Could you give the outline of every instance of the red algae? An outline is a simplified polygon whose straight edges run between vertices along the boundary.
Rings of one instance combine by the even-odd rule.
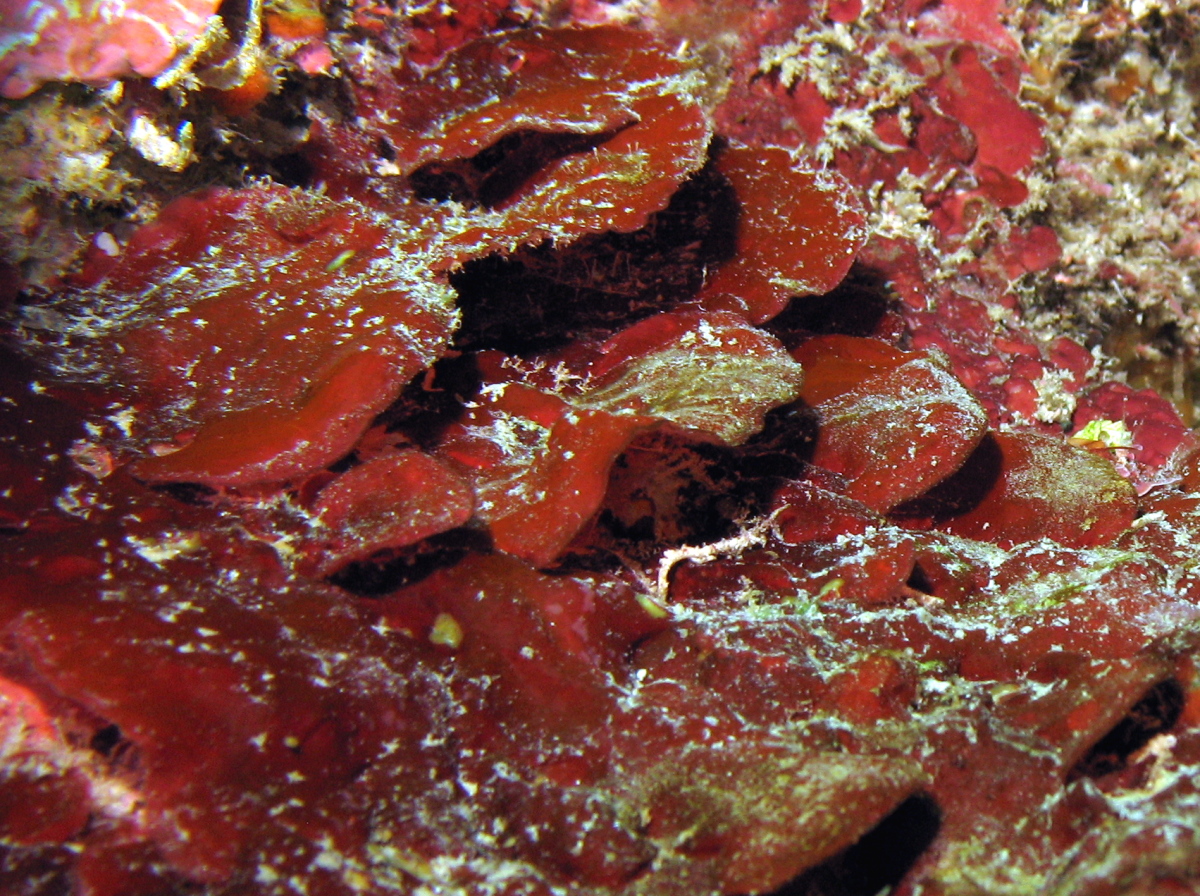
[[[571,25],[492,0],[450,3],[406,17],[362,4],[303,26],[338,59],[328,90],[304,83],[312,133],[271,175],[237,187],[197,183],[147,221],[96,242],[76,271],[12,309],[0,382],[0,889],[22,896],[351,896],[362,893],[629,896],[1168,892],[1194,890],[1200,719],[1197,442],[1165,398],[1105,378],[1104,352],[1029,328],[1011,283],[1063,264],[1058,231],[1025,215],[1046,137],[1042,113],[1022,99],[1023,62],[1006,3],[718,5],[712,27],[747,39],[699,45],[696,15],[683,0],[633,26],[610,24],[619,4],[558,4]],[[248,128],[271,112],[269,97],[238,119]]]
[[[1015,434],[997,433],[989,449],[999,454],[1000,476],[974,509],[953,518],[947,525],[949,531],[969,537],[985,539],[1005,546],[1045,538],[1078,548],[1107,544],[1130,526],[1137,512],[1133,486],[1118,474],[1110,460],[1064,444],[1053,437],[1030,433]]]
[[[708,275],[699,299],[707,309],[735,309],[756,324],[776,316],[794,296],[826,293],[842,280],[865,239],[862,208],[844,181],[796,159],[780,147],[732,147],[722,150],[715,165],[738,195],[739,213],[733,258]]]
[[[669,200],[682,180],[703,164],[711,130],[695,73],[645,34],[619,28],[533,30],[476,40],[451,53],[428,75],[407,69],[378,76],[374,83],[358,87],[359,116],[354,124],[329,125],[316,144],[322,155],[317,163],[335,185],[355,176],[408,177],[418,196],[457,201],[480,213],[465,215],[446,235],[467,254],[486,246],[497,252],[545,240],[563,244],[587,233],[636,230]]]
[[[75,317],[84,338],[70,337],[57,362],[68,375],[96,375],[128,394],[138,420],[131,434],[155,456],[139,460],[133,470],[147,480],[230,486],[285,480],[319,469],[344,455],[411,377],[434,361],[444,349],[454,322],[450,296],[436,281],[412,282],[400,258],[412,250],[395,223],[350,203],[333,203],[319,195],[273,187],[254,187],[236,191],[216,191],[182,199],[136,236],[119,259],[99,258],[61,298],[63,313]],[[44,330],[47,343],[60,337],[51,330]]]
[[[845,392],[816,404],[820,429],[812,463],[847,477],[846,495],[882,512],[924,493],[956,471],[966,460],[985,433],[987,420],[983,409],[949,373],[926,360],[920,358],[867,377]]]
[[[481,501],[480,511],[498,548],[544,566],[553,561],[601,505],[607,490],[610,467],[636,437],[668,424],[701,438],[739,444],[761,427],[765,412],[794,398],[802,371],[772,338],[730,313],[674,312],[651,317],[596,345],[578,345],[573,352],[520,360],[489,355],[480,358],[485,376],[480,399],[448,431],[438,451],[461,467],[474,484]]]
[[[381,453],[339,476],[320,492],[312,508],[319,527],[305,550],[316,558],[316,572],[327,574],[351,562],[366,559],[381,551],[406,547],[432,536],[461,526],[471,518],[474,507],[474,494],[468,483],[444,464],[419,450]],[[321,538],[320,528],[330,532],[329,538]]]
[[[603,411],[577,410],[560,398],[520,384],[498,383],[496,396],[469,410],[462,422],[451,429],[440,448],[441,455],[459,466],[474,484],[481,513],[499,549],[542,565],[550,564],[599,506],[605,491],[610,466],[636,435],[655,425],[652,419],[633,414],[615,420]]]

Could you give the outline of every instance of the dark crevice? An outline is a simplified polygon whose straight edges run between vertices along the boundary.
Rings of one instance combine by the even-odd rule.
[[[889,515],[895,520],[928,519],[941,523],[972,510],[981,503],[1000,476],[1003,458],[999,445],[989,433],[981,441],[959,470],[920,497],[904,503],[893,509]]]
[[[461,417],[464,411],[464,404],[477,394],[482,381],[475,356],[470,354],[454,354],[438,361],[423,374],[411,381],[396,400],[377,420],[390,431],[402,433],[422,448],[431,449],[439,442],[446,428]]]
[[[151,485],[150,488],[154,491],[165,494],[185,504],[196,506],[209,505],[218,492],[213,488],[203,484],[182,482],[180,483],[164,483]]]
[[[637,437],[611,467],[605,500],[600,509],[594,534],[606,550],[613,547],[635,556],[662,544],[705,543],[727,537],[737,530],[735,520],[749,518],[761,512],[767,490],[741,475],[731,452],[723,446],[687,443],[675,434],[659,432]]]
[[[269,165],[262,166],[276,182],[292,187],[304,187],[312,184],[314,166],[307,156],[299,152],[285,153],[270,160]]]
[[[97,730],[91,739],[90,744],[91,749],[107,757],[111,755],[114,749],[122,741],[122,735],[119,727],[114,724],[109,724]]]
[[[1173,728],[1178,721],[1185,703],[1185,691],[1175,679],[1169,679],[1153,686],[1131,710],[1081,758],[1069,772],[1067,778],[1068,782],[1082,778],[1098,779],[1125,768],[1131,757],[1154,737]]]
[[[234,47],[246,34],[249,24],[249,15],[246,4],[237,0],[221,0],[216,11],[231,38],[229,46]]]
[[[705,269],[718,264],[732,252],[738,209],[727,180],[709,165],[682,185],[665,209],[651,216],[645,227],[632,233],[608,233],[585,237],[564,248],[547,244],[519,250],[508,257],[492,256],[468,262],[450,278],[463,319],[455,341],[460,349],[500,348],[509,353],[545,350],[582,336],[603,336],[618,326],[624,326],[693,297],[702,286]]]
[[[473,157],[431,162],[419,168],[410,175],[410,182],[418,199],[437,202],[454,201],[470,207],[500,208],[509,203],[548,165],[569,155],[584,153],[607,142],[623,128],[618,128],[596,133],[552,132],[523,129],[508,134]]]
[[[485,553],[491,549],[489,537],[483,531],[461,528],[437,535],[401,551],[388,551],[364,561],[352,563],[327,578],[330,583],[360,597],[379,597],[420,581],[442,568],[453,566],[470,552]]]
[[[933,799],[926,794],[917,794],[907,799],[856,843],[776,890],[771,896],[874,896],[898,885],[935,838],[940,827],[941,813]]]
[[[818,437],[820,421],[816,410],[801,401],[796,401],[773,409],[765,415],[763,428],[742,446],[740,452],[740,463],[746,474],[761,477],[772,476],[785,479],[800,479],[805,477],[814,453]]]
[[[928,576],[919,564],[915,564],[912,571],[905,584],[910,588],[922,594],[936,596],[934,586]]]
[[[881,274],[856,262],[841,283],[832,291],[822,295],[797,297],[765,327],[780,339],[788,349],[794,348],[807,339],[817,335],[837,334],[864,337],[886,337],[879,331],[892,302],[885,278]]]
[[[139,775],[142,763],[139,748],[125,736],[124,732],[116,724],[108,723],[96,727],[87,743],[89,747],[107,762],[108,769],[111,774]]]

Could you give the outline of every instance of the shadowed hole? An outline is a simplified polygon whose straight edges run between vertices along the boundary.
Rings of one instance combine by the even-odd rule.
[[[1171,729],[1178,721],[1185,703],[1185,694],[1180,684],[1173,678],[1153,686],[1138,703],[1076,763],[1067,776],[1068,782],[1084,777],[1096,779],[1125,768],[1131,757],[1155,736]]]
[[[650,560],[664,545],[703,544],[735,535],[740,521],[762,515],[778,483],[771,478],[748,475],[736,453],[722,446],[694,443],[669,432],[654,432],[637,437],[611,467],[604,501],[586,546],[577,541],[577,548],[598,547],[605,552],[616,548],[621,554]]]
[[[481,379],[475,355],[463,354],[443,358],[408,384],[395,401],[375,422],[385,424],[389,432],[401,432],[423,448],[430,449],[438,443],[447,426],[462,416],[465,402],[474,397],[479,391]]]
[[[180,482],[182,483],[163,483],[151,485],[152,490],[165,494],[183,503],[196,506],[206,506],[211,500],[218,492],[212,487],[197,483]]]
[[[922,594],[935,596],[934,586],[929,577],[919,564],[914,564],[913,570],[909,577],[905,582],[906,586]]]
[[[269,170],[275,180],[287,186],[300,187],[307,186],[311,183],[313,176],[313,165],[307,156],[299,152],[290,152],[270,160]]]
[[[885,320],[890,301],[886,280],[877,272],[856,262],[841,283],[830,292],[822,295],[806,295],[795,298],[786,309],[768,323],[765,328],[776,335],[790,350],[815,335],[836,334],[865,337],[887,337],[879,331]]]
[[[935,802],[928,795],[918,794],[907,799],[857,842],[820,865],[807,871],[774,892],[771,896],[874,896],[898,885],[936,836],[940,826],[941,814]]]
[[[563,247],[547,244],[521,249],[507,257],[491,256],[470,261],[450,276],[463,317],[455,342],[459,349],[499,348],[511,354],[546,349],[582,335],[598,335],[671,307],[694,296],[701,286],[706,268],[717,265],[732,252],[738,207],[728,182],[709,164],[679,187],[666,208],[652,215],[643,229],[629,233],[594,234]]]
[[[481,206],[491,209],[499,208],[511,200],[546,166],[569,155],[586,152],[605,143],[623,128],[617,128],[598,133],[550,132],[525,129],[509,133],[473,157],[428,163],[412,173],[410,181],[418,198],[427,201],[454,201],[469,206]]]
[[[901,521],[908,519],[931,519],[938,523],[969,512],[979,505],[1000,477],[1003,459],[998,443],[989,433],[981,441],[959,470],[921,496],[900,505],[891,511],[890,517]]]
[[[92,737],[90,743],[91,749],[105,756],[109,756],[122,738],[121,732],[118,726],[114,724],[109,724],[99,729]]]
[[[87,744],[90,749],[106,760],[107,768],[110,773],[136,774],[141,764],[140,753],[137,747],[127,738],[118,725],[112,723],[102,724],[93,729]]]
[[[486,534],[475,530],[461,528],[434,536],[401,551],[388,551],[367,560],[351,563],[327,578],[330,583],[360,597],[379,597],[420,581],[440,569],[455,565],[469,552],[485,552],[491,548]]]
[[[749,439],[740,449],[739,455],[746,474],[759,477],[774,476],[789,479],[801,479],[805,477],[816,447],[820,426],[820,419],[815,409],[799,400],[773,409],[765,415],[763,428]]]

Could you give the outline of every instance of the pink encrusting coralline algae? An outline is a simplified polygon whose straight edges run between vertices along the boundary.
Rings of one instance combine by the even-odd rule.
[[[76,81],[98,86],[129,75],[152,77],[165,71],[179,52],[204,32],[218,5],[214,0],[48,0],[0,0],[0,95],[13,99],[27,96],[48,81]]]

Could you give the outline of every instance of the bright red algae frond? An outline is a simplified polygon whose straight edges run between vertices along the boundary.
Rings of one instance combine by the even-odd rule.
[[[323,114],[307,152],[322,187],[207,188],[169,204],[111,259],[98,252],[58,292],[29,304],[15,334],[27,356],[2,365],[0,598],[0,889],[24,895],[634,894],[1097,892],[1095,880],[1195,882],[1189,847],[1155,847],[1193,813],[1200,752],[1194,541],[1200,534],[1195,440],[1161,398],[1095,380],[1091,355],[1067,339],[1043,346],[1021,327],[1003,290],[1008,278],[1054,263],[1058,242],[1045,227],[992,233],[952,277],[932,271],[937,255],[979,238],[976,220],[1024,201],[1023,172],[1042,148],[1039,118],[1020,104],[999,3],[980,22],[960,2],[919,9],[900,2],[877,14],[916,22],[894,55],[916,80],[914,128],[876,111],[875,136],[819,164],[801,148],[775,146],[767,112],[787,107],[816,134],[842,99],[753,76],[737,58],[725,100],[670,43],[633,28],[535,28],[460,41],[449,21],[427,20],[406,66],[359,58],[353,119]],[[867,235],[861,193],[900,176],[900,161],[946,175],[944,191],[923,197],[938,245]],[[1073,431],[1095,421],[1099,437],[1075,439],[1041,412],[1049,380],[1071,399]],[[752,33],[787,30],[757,7],[738,22]],[[831,21],[855,22],[863,8],[839,2]],[[537,322],[515,334],[489,316]]]

